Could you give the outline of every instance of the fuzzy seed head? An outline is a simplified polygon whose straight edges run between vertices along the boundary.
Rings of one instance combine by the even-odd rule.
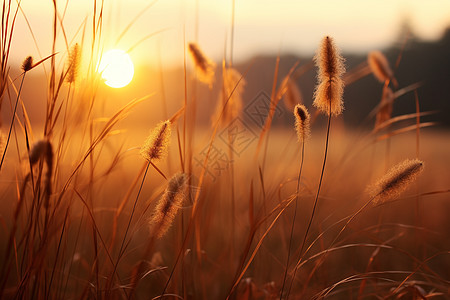
[[[384,82],[393,78],[393,73],[391,69],[388,61],[384,55],[379,51],[371,51],[368,55],[368,56],[367,60],[370,68],[373,74],[380,82]]]
[[[368,187],[367,191],[375,204],[380,204],[398,198],[408,185],[413,182],[424,169],[424,163],[417,159],[410,160],[408,159],[393,167],[381,178],[374,184]]]
[[[165,234],[172,224],[174,219],[186,196],[187,178],[186,174],[182,173],[178,173],[172,177],[169,181],[168,185],[163,195],[160,200],[156,206],[153,214],[150,221],[150,226],[152,234],[158,238],[161,238]]]
[[[316,65],[318,68],[318,84],[317,84],[314,96],[314,106],[324,113],[330,115],[338,115],[342,113],[344,107],[342,97],[343,97],[344,83],[342,77],[345,72],[344,59],[341,55],[332,38],[327,35],[322,41],[320,46],[314,58]]]
[[[78,43],[76,43],[72,48],[69,54],[68,60],[67,75],[66,80],[69,84],[75,82],[78,76],[80,66],[81,56],[81,52],[80,47]]]
[[[22,69],[25,73],[26,72],[32,69],[33,65],[33,57],[31,56],[29,56],[23,61],[22,65]]]
[[[161,122],[156,126],[148,137],[141,149],[140,153],[146,160],[151,161],[159,160],[163,158],[167,154],[167,150],[170,139],[171,131],[170,125],[172,125],[168,119],[167,121]]]
[[[207,57],[206,57],[197,44],[193,43],[189,43],[189,52],[195,64],[199,80],[204,83],[208,84],[211,87],[214,81],[215,69],[215,64]]]
[[[298,141],[303,142],[309,137],[310,133],[310,115],[308,111],[304,105],[298,104],[294,107],[295,125],[297,133]]]

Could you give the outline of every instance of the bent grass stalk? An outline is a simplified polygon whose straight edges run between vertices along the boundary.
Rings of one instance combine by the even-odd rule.
[[[23,63],[22,68],[24,72],[23,73],[22,79],[20,85],[18,93],[14,107],[14,110],[13,110],[11,123],[9,129],[6,143],[3,149],[2,148],[3,152],[2,157],[0,163],[0,171],[1,171],[3,164],[7,151],[11,135],[12,130],[14,123],[18,104],[25,77],[28,71],[32,69],[33,65],[33,60],[31,56],[28,56]]]
[[[342,113],[343,107],[342,97],[344,84],[342,79],[345,69],[343,62],[344,60],[335,45],[331,37],[326,36],[322,41],[321,45],[315,57],[316,64],[319,68],[318,73],[318,84],[315,93],[314,106],[324,113],[328,114],[328,119],[324,157],[317,191],[313,207],[302,243],[300,248],[298,261],[301,261],[303,251],[306,241],[315,213],[317,206],[325,168],[328,150],[331,119],[331,115],[338,115]],[[286,297],[288,300],[297,269],[295,269]]]
[[[295,125],[298,139],[301,144],[301,160],[297,180],[297,184],[295,198],[294,214],[291,225],[289,242],[288,247],[288,253],[286,261],[286,265],[283,280],[282,287],[280,291],[280,299],[283,299],[283,293],[286,281],[289,265],[293,235],[295,223],[297,212],[299,192],[300,186],[300,182],[304,159],[304,150],[305,142],[306,138],[308,138],[310,130],[310,116],[307,110],[303,105],[297,104],[294,108],[294,114],[296,121]]]

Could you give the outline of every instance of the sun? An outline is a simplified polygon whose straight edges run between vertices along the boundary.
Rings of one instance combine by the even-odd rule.
[[[132,61],[129,55],[125,51],[117,49],[113,49],[108,51],[102,55],[100,62],[97,69],[101,76],[105,80],[105,84],[111,87],[116,88],[120,88],[125,86],[129,84],[133,78],[134,72],[134,66]]]

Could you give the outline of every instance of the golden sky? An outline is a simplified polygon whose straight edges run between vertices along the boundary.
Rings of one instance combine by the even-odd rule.
[[[337,1],[333,0],[300,1],[278,0],[235,0],[234,56],[235,60],[242,60],[258,53],[275,53],[311,54],[320,39],[325,35],[332,35],[340,47],[345,51],[365,51],[381,48],[398,41],[400,26],[407,21],[418,36],[424,39],[437,39],[450,23],[450,0],[429,0],[425,1],[411,0],[364,0]],[[197,40],[202,49],[215,60],[220,60],[230,50],[232,1],[218,0],[161,0],[152,2],[147,0],[105,0],[101,43],[105,50],[116,47],[127,50],[137,43],[139,44],[129,53],[135,64],[163,62],[165,65],[183,63],[183,40],[187,42]],[[51,0],[22,0],[23,13],[19,12],[13,38],[11,60],[21,61],[28,55],[44,57],[51,53],[53,5]],[[60,20],[63,25],[68,44],[81,43],[84,28],[86,41],[90,40],[94,7],[94,0],[58,0],[57,4]],[[63,32],[59,28],[57,51],[63,53],[66,49]],[[117,40],[130,23],[131,25],[120,40]],[[31,30],[26,23],[24,15],[28,20]],[[101,1],[96,4],[99,10]],[[149,3],[154,3],[147,10]],[[156,34],[146,39],[152,33]]]

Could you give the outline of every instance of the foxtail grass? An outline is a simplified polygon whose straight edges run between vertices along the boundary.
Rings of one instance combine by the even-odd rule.
[[[144,144],[141,149],[140,154],[148,161],[154,161],[159,160],[166,156],[171,133],[170,122],[168,119],[168,121],[160,122],[147,138]]]
[[[143,176],[132,209],[119,250],[117,259],[114,265],[113,271],[107,287],[107,295],[109,295],[111,285],[115,276],[118,265],[126,249],[125,244],[135,211],[150,165],[152,165],[156,168],[153,162],[162,159],[167,154],[169,141],[170,141],[171,128],[170,127],[171,123],[169,120],[161,122],[155,127],[147,138],[144,144],[141,148],[140,153],[147,162]]]
[[[189,43],[189,52],[194,62],[197,73],[198,79],[202,82],[208,84],[210,88],[211,88],[215,78],[215,63],[212,61],[204,54],[196,43]]]
[[[349,224],[371,204],[378,205],[384,204],[397,198],[401,195],[412,182],[414,182],[424,169],[424,162],[417,159],[407,159],[402,162],[394,166],[383,176],[377,181],[371,185],[368,186],[367,193],[369,196],[369,200],[365,202],[365,204],[354,213],[347,218],[347,220],[328,247],[321,255],[321,259],[314,267],[312,274],[322,264],[326,257]],[[295,272],[301,265],[301,260],[298,260],[294,270],[294,278],[295,276]]]
[[[298,261],[300,262],[302,258],[304,248],[317,206],[324,174],[328,150],[329,137],[331,121],[331,116],[341,114],[343,110],[343,101],[342,97],[344,85],[342,77],[345,71],[344,60],[331,37],[327,36],[323,39],[314,59],[318,68],[318,83],[315,92],[313,105],[320,111],[328,115],[328,119],[324,157],[318,186],[313,207],[302,243],[300,248]],[[286,297],[288,300],[296,272],[297,268],[295,268],[293,275]]]
[[[68,61],[67,62],[68,64],[67,69],[66,82],[71,83],[72,83],[76,82],[79,76],[79,73],[81,61],[81,48],[77,42],[71,49],[69,53]]]
[[[320,46],[314,58],[318,71],[317,76],[318,82],[316,86],[313,105],[323,113],[328,115],[332,115],[336,116],[342,113],[344,106],[342,96],[343,98],[344,82],[342,77],[345,72],[344,60],[339,51],[332,38],[327,35],[322,41]]]
[[[393,167],[381,178],[376,182],[368,187],[368,192],[375,204],[382,204],[395,199],[398,198],[411,182],[413,182],[424,169],[424,163],[418,159],[414,159],[410,160],[408,159]]]
[[[297,135],[298,140],[300,143],[304,143],[304,142],[310,135],[310,120],[311,118],[309,113],[305,106],[300,104],[297,104],[294,108],[295,123],[295,127]]]
[[[303,167],[304,157],[305,142],[308,137],[309,139],[310,131],[310,115],[308,111],[304,105],[297,104],[294,108],[293,112],[295,119],[295,127],[297,134],[298,140],[301,144],[301,159],[298,176],[297,177],[297,184],[295,198],[294,214],[292,220],[288,248],[288,253],[286,261],[286,265],[284,274],[283,281],[280,293],[280,299],[283,299],[283,294],[289,267],[289,263],[291,254],[291,249],[296,218],[298,205],[298,201],[300,189],[300,181]]]
[[[160,200],[157,204],[149,221],[150,235],[144,254],[144,258],[150,254],[155,242],[163,237],[172,224],[177,213],[186,197],[187,179],[187,175],[183,173],[177,173],[171,177],[165,190]],[[131,278],[131,285],[129,298],[132,298],[136,288],[141,278],[141,274],[143,270],[145,260],[142,260],[134,269]]]
[[[168,185],[163,195],[155,208],[154,212],[149,222],[151,235],[152,235],[158,238],[162,238],[168,230],[172,223],[186,196],[187,177],[186,174],[180,173],[176,174],[169,180]]]

